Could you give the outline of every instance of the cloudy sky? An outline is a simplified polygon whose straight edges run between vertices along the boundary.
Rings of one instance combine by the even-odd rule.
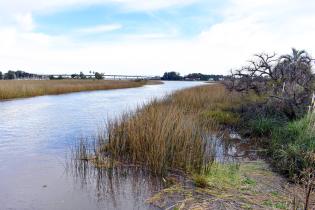
[[[21,69],[29,72],[40,73],[71,73],[90,70],[113,74],[123,74],[160,75],[165,71],[173,70],[185,74],[192,72],[223,74],[228,73],[230,69],[243,65],[254,53],[267,52],[288,53],[292,47],[306,50],[315,56],[315,0],[310,0],[0,0],[0,71]]]

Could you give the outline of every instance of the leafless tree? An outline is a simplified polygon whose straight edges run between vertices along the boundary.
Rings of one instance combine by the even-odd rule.
[[[233,71],[231,73],[230,79],[225,82],[227,89],[234,90],[241,92],[245,91],[246,92],[253,91],[257,94],[269,95],[270,101],[283,110],[286,115],[290,118],[296,118],[301,110],[306,110],[311,95],[314,90],[314,86],[315,78],[312,72],[312,59],[305,50],[299,51],[293,48],[292,50],[292,54],[288,55],[284,55],[277,57],[275,53],[271,55],[264,53],[260,54],[256,54],[254,60],[249,61],[249,65]]]

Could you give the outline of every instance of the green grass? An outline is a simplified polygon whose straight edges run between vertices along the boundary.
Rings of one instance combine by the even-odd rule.
[[[276,121],[275,119],[264,117],[258,117],[255,119],[253,119],[249,121],[249,126],[251,130],[252,135],[261,137],[264,136],[270,136],[275,128],[278,127],[280,122]]]
[[[220,189],[238,188],[241,186],[243,178],[240,173],[239,169],[239,165],[234,163],[228,164],[213,163],[209,168],[207,173],[205,173],[205,178],[208,182],[208,186]]]
[[[282,173],[289,176],[291,178],[295,175],[297,175],[304,169],[308,167],[314,167],[314,160],[312,160],[308,157],[315,151],[315,134],[313,130],[310,126],[311,122],[309,117],[305,117],[295,121],[290,122],[286,125],[279,128],[273,130],[272,137],[269,148],[269,153],[271,156],[273,165]]]
[[[229,112],[231,111],[215,110],[211,110],[203,113],[203,116],[206,118],[210,118],[214,120],[218,123],[222,125],[236,125],[239,123],[240,119],[239,115],[237,113]]]

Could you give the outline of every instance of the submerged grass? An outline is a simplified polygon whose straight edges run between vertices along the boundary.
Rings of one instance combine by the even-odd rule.
[[[45,95],[61,94],[65,93],[85,91],[100,90],[116,89],[125,88],[137,87],[145,85],[148,81],[139,81],[107,80],[0,80],[0,100],[38,96]],[[154,81],[149,83],[155,83]]]

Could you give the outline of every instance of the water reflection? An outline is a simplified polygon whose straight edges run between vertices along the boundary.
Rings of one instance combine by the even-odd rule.
[[[155,209],[155,207],[147,203],[146,200],[161,190],[164,186],[160,178],[151,175],[149,171],[137,166],[117,166],[105,169],[96,167],[88,161],[75,159],[71,161],[67,168],[67,174],[73,177],[76,182],[80,185],[82,189],[94,189],[94,194],[97,202],[108,209]]]
[[[223,133],[215,134],[208,134],[209,147],[212,151],[211,152],[213,160],[220,163],[226,163],[239,162],[240,160],[249,159],[254,160],[252,159],[257,159],[258,157],[257,151],[255,150],[256,146],[251,143],[248,142],[250,142],[247,138],[242,138],[239,134],[233,131],[224,131]]]

